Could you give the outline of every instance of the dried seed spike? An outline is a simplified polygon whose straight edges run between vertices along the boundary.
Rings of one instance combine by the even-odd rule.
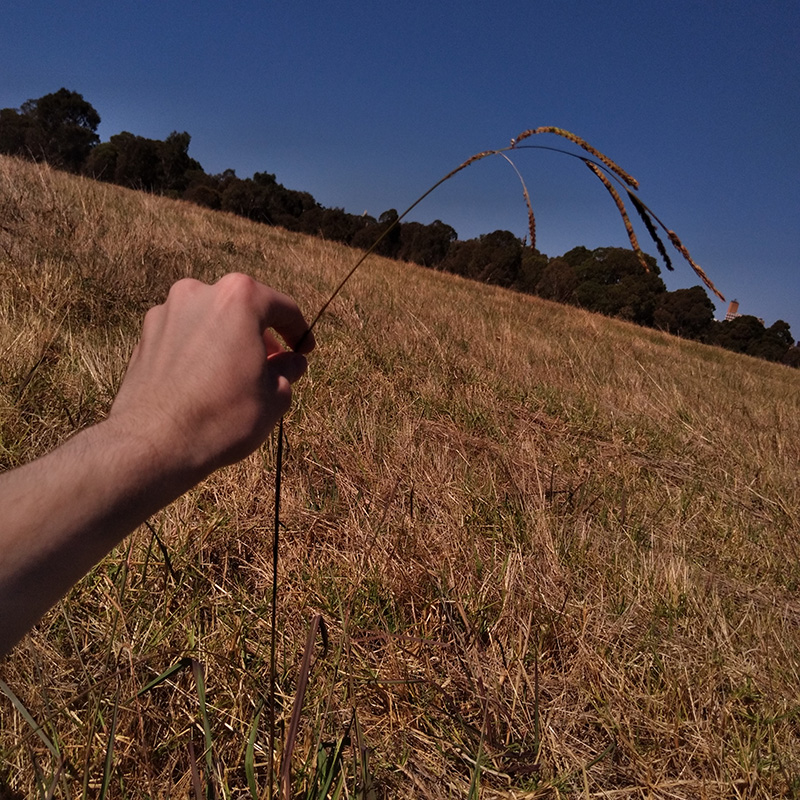
[[[718,298],[724,302],[725,298],[708,277],[704,271],[694,261],[689,253],[688,249],[683,244],[675,232],[671,230],[667,230],[668,237],[673,245],[681,254],[692,267],[696,274],[698,275],[708,288],[712,290]]]
[[[588,160],[583,161],[595,175],[599,178],[613,198],[622,217],[628,236],[632,248],[647,273],[651,271],[638,242],[636,235],[624,204],[619,194],[603,172],[596,164]]]
[[[523,187],[523,191],[527,207],[528,215],[528,224],[530,239],[530,246],[531,250],[536,250],[536,226],[535,219],[529,195],[526,187]]]
[[[472,156],[458,166],[450,172],[436,184],[437,187],[452,177],[459,172],[472,164],[489,156],[497,154],[500,151],[494,150],[486,150],[478,153]]]
[[[643,221],[651,237],[655,243],[667,270],[674,271],[672,264],[663,242],[659,236],[648,209],[642,202],[630,189],[626,189],[628,196],[640,217]]]
[[[529,194],[524,178],[512,160],[502,150],[497,153],[502,156],[510,165],[514,170],[521,184],[526,205],[528,217],[528,227],[530,238],[530,245],[531,249],[535,249],[536,241],[536,228],[535,219]]]
[[[512,147],[515,147],[520,142],[541,131],[540,129],[528,129],[520,134],[516,137],[512,139]]]
[[[526,130],[513,140],[515,146],[521,141],[534,135],[542,133],[551,133],[563,137],[577,145],[598,159],[628,185],[638,190],[639,185],[637,180],[630,175],[612,160],[606,156],[580,137],[564,129],[552,126],[542,126],[537,128]]]

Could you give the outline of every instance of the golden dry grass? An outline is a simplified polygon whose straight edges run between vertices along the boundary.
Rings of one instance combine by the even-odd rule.
[[[356,767],[347,748],[347,797],[466,797],[478,763],[480,798],[759,798],[800,796],[800,562],[797,554],[800,436],[799,372],[455,277],[375,258],[357,273],[317,328],[318,347],[287,420],[279,594],[279,722],[288,724],[308,624],[320,612],[327,626],[331,648],[317,651],[293,762],[294,794],[304,798],[319,744],[336,741],[356,712],[369,766]],[[86,577],[0,666],[0,676],[19,703],[0,693],[0,785],[16,796],[95,797],[108,777],[108,798],[195,796],[198,779],[220,797],[248,797],[247,740],[253,732],[256,797],[267,787],[267,725],[253,723],[268,693],[274,444],[273,440],[246,461],[218,473],[154,518]],[[311,317],[355,258],[348,249],[179,203],[81,180],[3,157],[0,163],[0,458],[7,469],[51,448],[107,410],[145,311],[183,274],[211,281],[232,269],[247,272],[294,296]],[[104,764],[116,697],[119,701],[112,772]],[[188,665],[150,691],[138,692],[176,663]],[[188,658],[204,664],[204,701]],[[49,750],[18,706],[40,725]]]

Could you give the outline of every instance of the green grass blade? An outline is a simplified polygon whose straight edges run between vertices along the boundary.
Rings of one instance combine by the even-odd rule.
[[[263,704],[256,714],[249,733],[248,738],[245,755],[245,770],[248,787],[252,800],[258,800],[259,796],[258,788],[256,783],[254,765],[254,751],[260,718],[263,708]]]
[[[482,755],[481,748],[479,748],[472,773],[468,794],[468,800],[478,800],[480,791],[480,774],[481,770],[480,765],[480,759]]]
[[[369,768],[369,753],[364,740],[362,730],[356,713],[354,708],[353,719],[357,750],[356,758],[357,762],[357,773],[360,778],[358,788],[357,796],[363,800],[377,800],[377,795],[374,785],[374,781]]]
[[[197,688],[202,723],[204,735],[205,757],[208,772],[207,777],[207,794],[210,799],[215,797],[213,777],[214,773],[213,740],[207,708],[207,704],[203,666],[199,660],[191,659],[192,668]]]
[[[306,800],[326,800],[335,782],[331,800],[335,800],[340,797],[344,786],[345,774],[342,768],[343,760],[342,755],[344,747],[347,741],[346,737],[342,737],[336,744],[333,753],[329,753],[327,747],[321,747],[318,754],[317,769],[311,786],[306,795]]]
[[[189,666],[193,665],[193,658],[185,657],[178,662],[170,667],[138,691],[136,696],[140,697],[165,681],[181,670],[185,669]]]
[[[108,739],[104,764],[103,778],[99,796],[99,800],[105,800],[110,782],[113,765],[113,756],[115,739],[119,705],[119,692],[116,693],[111,724]]]
[[[0,678],[0,689],[6,695],[23,718],[55,758],[60,761],[61,757],[59,750],[45,733],[41,726],[37,723],[21,701],[4,681]]]

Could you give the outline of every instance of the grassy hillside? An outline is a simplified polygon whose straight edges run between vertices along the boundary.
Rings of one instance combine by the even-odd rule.
[[[345,797],[630,798],[799,797],[800,793],[800,524],[800,372],[410,265],[370,259],[317,328],[318,345],[287,420],[278,609],[279,759],[312,617],[323,615],[329,647],[319,635],[292,763],[293,796],[307,797],[319,751],[332,759],[344,734]],[[265,797],[267,778],[271,549],[275,440],[243,463],[220,472],[155,517],[83,580],[0,667],[0,785],[9,797],[69,797],[122,797]],[[245,271],[294,296],[310,317],[353,262],[353,251],[185,204],[85,181],[6,158],[0,159],[0,461],[12,468],[104,416],[146,311],[184,274],[211,281],[231,270]],[[140,691],[174,665],[176,671],[153,688]]]

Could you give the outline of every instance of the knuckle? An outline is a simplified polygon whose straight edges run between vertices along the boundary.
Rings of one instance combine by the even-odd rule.
[[[219,281],[217,285],[229,292],[237,294],[249,295],[255,289],[256,282],[253,278],[243,273],[237,272],[225,274]]]
[[[174,283],[171,287],[168,294],[167,300],[173,300],[194,295],[196,293],[206,285],[201,282],[193,278],[182,278]]]

